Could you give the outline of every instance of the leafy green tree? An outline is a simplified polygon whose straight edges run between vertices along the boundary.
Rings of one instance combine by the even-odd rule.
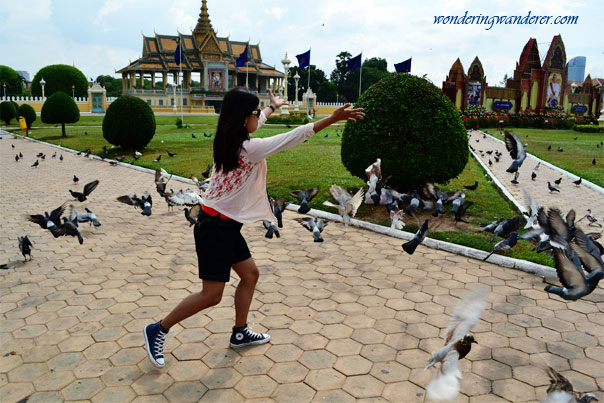
[[[5,101],[1,103],[0,104],[0,120],[4,121],[6,125],[9,125],[11,120],[15,117],[16,113],[16,109],[14,106],[14,104],[9,101]]]
[[[345,81],[346,76],[348,72],[348,69],[346,61],[352,57],[351,53],[344,51],[339,53],[336,57],[336,68],[332,72],[330,76],[330,81],[336,85],[337,90],[341,93],[341,88]]]
[[[28,133],[31,128],[32,123],[36,120],[36,113],[34,109],[30,105],[26,104],[22,104],[17,110],[16,115],[17,118],[21,116],[25,118],[26,123],[27,125],[28,131]]]
[[[4,96],[4,89],[3,85],[6,84],[6,96],[19,96],[23,95],[24,91],[24,80],[16,71],[9,67],[4,65],[0,65],[0,96]]]
[[[72,66],[66,65],[58,64],[44,67],[37,72],[32,81],[31,92],[33,96],[42,96],[40,81],[43,78],[45,82],[45,96],[49,97],[57,91],[61,91],[72,96],[72,84],[74,88],[75,97],[86,97],[89,85],[88,80],[80,70]]]
[[[72,97],[61,91],[57,91],[47,98],[43,105],[41,113],[41,118],[42,122],[52,124],[62,124],[62,137],[66,137],[65,123],[74,123],[79,121],[80,115],[79,109]]]
[[[298,84],[298,98],[302,99],[302,94],[306,92],[308,88],[308,70],[310,66],[310,87],[314,93],[317,93],[321,84],[327,81],[326,75],[321,69],[317,69],[315,65],[311,65],[308,67],[300,69],[296,66],[290,68],[290,75],[288,79],[288,97],[292,99],[295,97],[295,81],[292,77],[297,73],[300,77]]]
[[[364,169],[380,157],[382,162],[382,173],[386,176],[392,175],[388,185],[401,192],[407,192],[427,182],[444,183],[460,174],[468,162],[468,138],[459,113],[449,99],[443,95],[442,91],[427,80],[410,74],[395,74],[387,76],[366,90],[356,102],[356,106],[365,109],[366,117],[353,124],[347,124],[342,136],[341,157],[344,165],[350,173],[363,179],[367,178]]]
[[[106,112],[103,122],[103,136],[109,143],[129,149],[142,149],[150,142],[154,135],[156,128],[155,116],[150,106],[143,100],[137,97],[125,95],[120,97],[116,100],[112,102]]]
[[[122,92],[122,79],[115,78],[108,75],[99,75],[95,81],[100,84],[106,91],[106,97],[119,97]]]
[[[336,102],[338,97],[337,87],[333,82],[329,81],[325,81],[321,83],[317,91],[317,100],[320,102]]]

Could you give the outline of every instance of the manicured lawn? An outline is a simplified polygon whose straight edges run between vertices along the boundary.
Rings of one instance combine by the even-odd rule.
[[[604,188],[604,145],[597,149],[597,145],[604,141],[604,133],[583,133],[572,130],[544,130],[540,129],[512,128],[511,131],[517,134],[523,143],[528,143],[527,151],[535,156],[586,179]],[[486,129],[489,133],[502,140],[504,136],[494,129]],[[564,152],[557,152],[558,147],[562,147]],[[592,160],[596,158],[596,165],[592,165]],[[551,144],[551,150],[547,149]]]
[[[293,200],[288,194],[292,190],[305,189],[319,185],[322,191],[310,204],[313,208],[337,212],[321,204],[326,200],[332,200],[329,191],[330,185],[337,184],[354,192],[360,187],[366,188],[365,180],[351,176],[341,162],[340,151],[341,138],[337,135],[343,128],[332,126],[319,133],[303,144],[270,157],[267,162],[269,167],[267,181],[268,188],[271,194]],[[217,117],[213,116],[185,117],[185,123],[190,124],[191,128],[177,129],[174,116],[157,116],[157,132],[147,147],[141,151],[144,155],[134,164],[153,169],[161,168],[187,178],[192,174],[200,178],[207,165],[213,163],[212,151],[213,137],[205,137],[203,133],[214,133]],[[435,218],[428,213],[419,215],[417,219],[430,218],[431,237],[484,250],[491,250],[490,235],[477,232],[481,226],[500,217],[512,217],[518,214],[513,205],[506,200],[492,182],[484,176],[484,171],[472,158],[459,177],[440,187],[444,190],[457,190],[478,180],[478,188],[474,191],[465,191],[468,200],[475,203],[469,208],[466,218],[470,224],[461,223],[454,226],[451,214]],[[132,161],[132,150],[110,149],[111,145],[102,138],[101,117],[83,117],[77,125],[87,124],[87,128],[67,127],[68,138],[60,137],[60,128],[34,126],[31,136],[38,139],[78,150],[92,149],[94,154],[101,154],[103,144],[109,149],[109,157],[126,155],[126,162]],[[389,226],[390,221],[385,207],[362,205],[357,214],[357,218]],[[553,260],[547,255],[530,252],[531,245],[521,241],[509,256],[553,266]],[[254,135],[261,137],[270,136],[290,130],[281,125],[266,125]],[[418,229],[414,217],[405,216],[406,230],[413,232]],[[159,163],[153,161],[160,153],[163,157]],[[171,158],[167,154],[167,150],[177,155]],[[191,133],[196,135],[196,139],[192,138]],[[151,182],[148,188],[154,188]],[[181,186],[174,182],[173,186]]]

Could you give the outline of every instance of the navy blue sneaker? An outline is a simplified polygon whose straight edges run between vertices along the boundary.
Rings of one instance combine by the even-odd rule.
[[[230,346],[233,348],[237,348],[246,346],[251,345],[257,345],[267,343],[270,339],[270,335],[262,333],[257,333],[251,330],[247,325],[247,324],[240,328],[233,327],[233,331],[232,335],[230,339]]]
[[[160,326],[160,322],[152,324],[145,327],[143,331],[145,338],[146,349],[149,357],[155,366],[160,367],[164,367],[165,364],[163,352],[165,341],[169,331],[164,329]]]

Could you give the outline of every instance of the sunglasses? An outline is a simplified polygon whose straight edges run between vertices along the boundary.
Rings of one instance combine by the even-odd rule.
[[[258,109],[254,111],[253,110],[252,114],[257,116],[259,118],[261,114],[261,109]]]

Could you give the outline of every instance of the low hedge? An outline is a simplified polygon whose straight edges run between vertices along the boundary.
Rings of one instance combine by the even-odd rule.
[[[576,125],[574,128],[575,131],[587,133],[593,133],[604,132],[604,127],[600,127],[596,125]]]
[[[267,119],[266,123],[275,124],[304,124],[309,123],[309,121],[308,117],[304,116],[292,116],[286,117],[272,116]]]

